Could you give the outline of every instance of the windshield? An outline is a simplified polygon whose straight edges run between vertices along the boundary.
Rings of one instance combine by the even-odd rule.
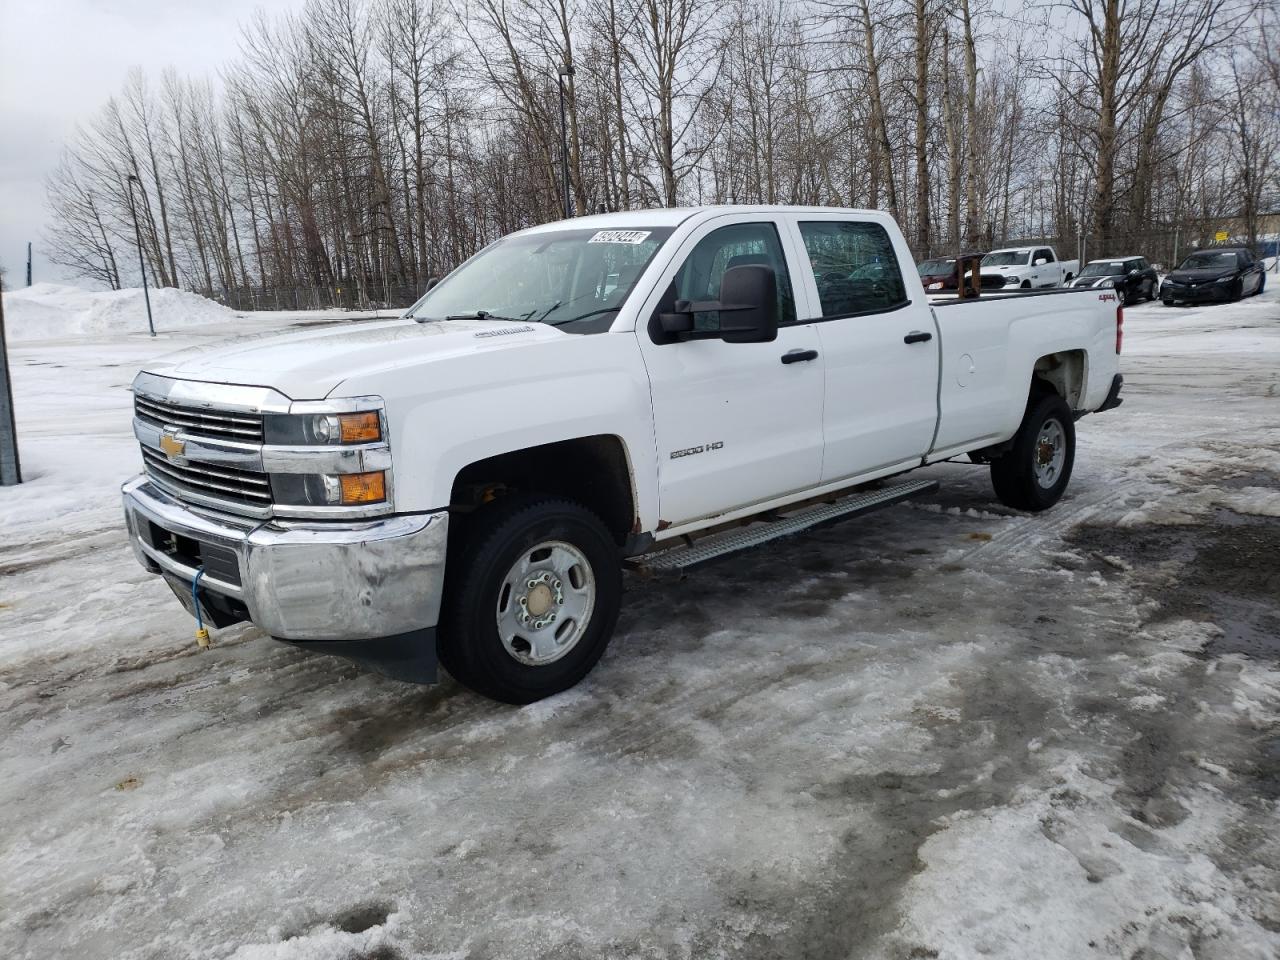
[[[918,265],[918,272],[921,277],[944,275],[950,274],[954,269],[955,259],[937,259],[924,261]]]
[[[998,251],[986,255],[981,262],[981,266],[1023,265],[1028,262],[1030,252],[1029,248],[1020,250]]]
[[[1237,254],[1233,251],[1201,251],[1190,255],[1184,260],[1179,269],[1194,270],[1219,269],[1235,269],[1237,265]]]
[[[666,227],[605,230],[567,229],[506,237],[484,249],[443,279],[404,315],[419,320],[441,320],[485,314],[493,319],[541,322],[575,333],[606,332],[642,271],[674,228]]]
[[[1104,261],[1089,263],[1083,268],[1079,275],[1085,277],[1115,276],[1125,273],[1122,261]]]

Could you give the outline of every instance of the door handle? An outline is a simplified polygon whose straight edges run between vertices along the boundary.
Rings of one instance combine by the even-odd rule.
[[[819,356],[818,351],[811,349],[806,350],[793,350],[781,356],[781,362],[784,364],[789,364],[814,360]]]
[[[904,337],[904,343],[909,344],[920,342],[925,342],[931,340],[933,335],[929,332],[919,331],[912,331]]]

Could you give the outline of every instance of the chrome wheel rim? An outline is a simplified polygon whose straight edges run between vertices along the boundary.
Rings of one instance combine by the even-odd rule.
[[[597,586],[592,567],[582,551],[566,541],[546,541],[523,551],[502,579],[496,605],[496,624],[503,647],[512,658],[525,665],[541,666],[555,662],[569,653],[584,635],[594,608]]]
[[[1043,423],[1038,433],[1035,449],[1034,469],[1037,482],[1042,488],[1050,488],[1060,479],[1066,456],[1066,435],[1062,424],[1055,418],[1050,418]]]

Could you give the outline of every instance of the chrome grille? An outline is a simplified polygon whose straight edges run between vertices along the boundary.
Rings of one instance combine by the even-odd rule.
[[[195,436],[208,437],[259,445],[263,440],[263,419],[261,415],[208,409],[179,404],[135,393],[135,414],[139,419],[163,429],[178,429]]]
[[[152,480],[178,496],[193,495],[256,508],[269,508],[273,502],[268,477],[264,473],[202,462],[175,462],[157,451],[144,446],[142,450],[145,469]]]

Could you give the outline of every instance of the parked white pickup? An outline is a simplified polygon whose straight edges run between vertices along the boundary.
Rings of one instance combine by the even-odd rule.
[[[1066,286],[1079,272],[1079,260],[1062,261],[1051,246],[1009,248],[992,251],[983,258],[981,264],[981,274],[985,277],[1000,277],[1007,288],[1038,289]]]
[[[928,302],[899,227],[882,213],[824,208],[711,207],[640,211],[551,223],[505,237],[456,269],[397,321],[330,326],[207,348],[148,366],[135,380],[135,428],[146,471],[123,490],[131,540],[142,564],[163,575],[190,610],[219,626],[249,618],[273,637],[362,660],[401,678],[433,680],[438,656],[458,680],[498,700],[523,703],[567,688],[589,671],[609,641],[622,598],[621,561],[675,569],[933,488],[933,480],[882,483],[888,477],[961,454],[990,465],[997,498],[1017,508],[1040,511],[1059,500],[1072,472],[1077,418],[1118,404],[1122,313],[1113,290]]]

